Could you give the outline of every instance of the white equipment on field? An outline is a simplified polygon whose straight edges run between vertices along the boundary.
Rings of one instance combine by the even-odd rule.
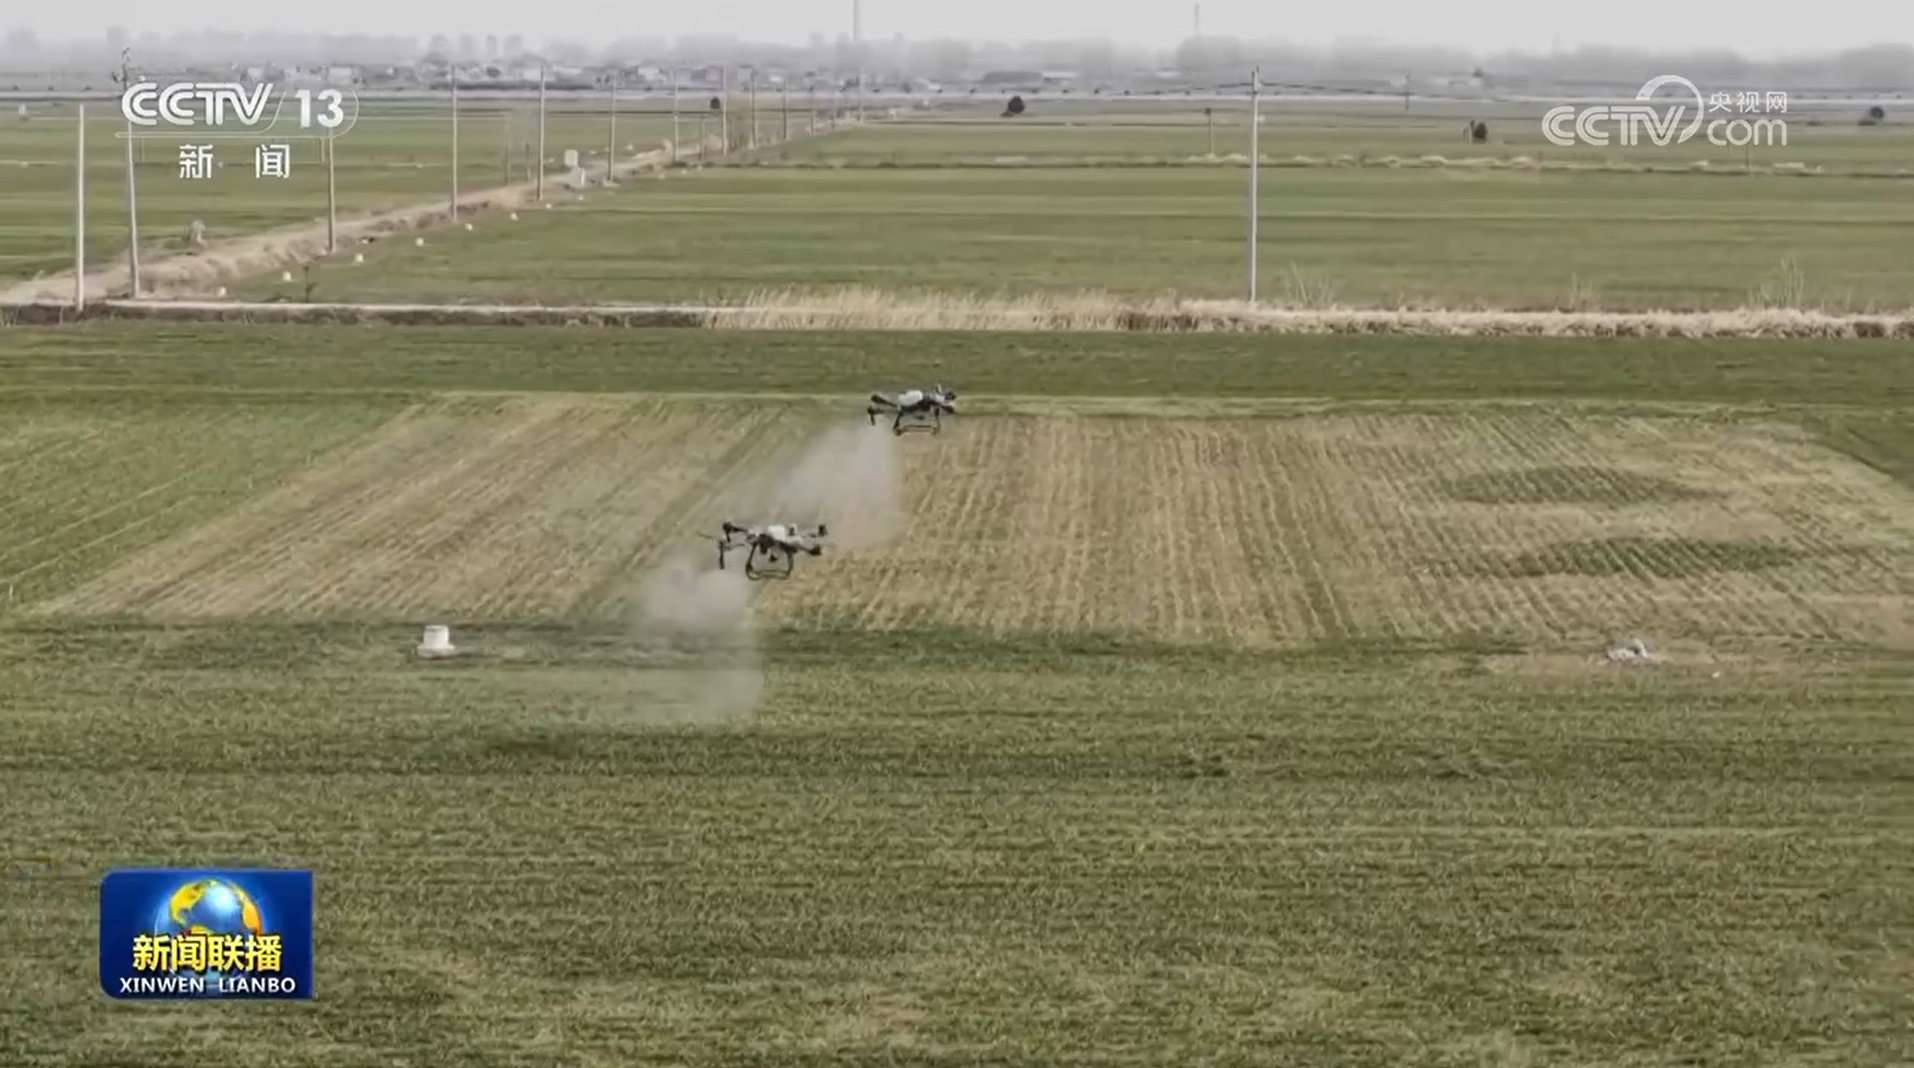
[[[417,653],[420,657],[429,659],[456,656],[457,650],[450,640],[449,627],[442,625],[427,625],[424,630],[422,643],[417,647]]]
[[[1626,642],[1611,643],[1605,651],[1605,658],[1611,664],[1622,666],[1645,666],[1657,663],[1658,658],[1641,639],[1637,638]]]

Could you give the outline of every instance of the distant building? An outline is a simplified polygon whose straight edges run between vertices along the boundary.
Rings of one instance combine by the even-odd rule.
[[[1031,88],[1041,86],[1044,80],[1044,72],[1032,71],[999,70],[986,72],[981,78],[979,84],[986,87],[999,88]]]

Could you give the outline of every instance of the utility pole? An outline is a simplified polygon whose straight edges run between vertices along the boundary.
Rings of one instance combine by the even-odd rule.
[[[610,75],[610,121],[608,153],[606,164],[605,184],[609,186],[613,182],[615,162],[617,154],[617,132],[618,86],[619,72],[615,67]]]
[[[722,143],[721,158],[728,157],[731,147],[731,140],[729,124],[729,96],[731,81],[731,68],[727,65],[721,67],[721,90],[719,96],[719,112],[720,138]]]
[[[756,81],[756,69],[753,65],[747,76],[747,90],[750,127],[747,139],[747,148],[754,151],[758,146],[758,138],[759,118],[757,110]]]
[[[140,292],[139,240],[138,235],[135,152],[136,144],[131,117],[126,119],[127,145],[127,170],[126,179],[128,224],[129,294],[132,299],[138,299]],[[123,49],[120,77],[123,92],[133,84],[130,79],[130,48]]]
[[[814,84],[807,87],[807,134],[816,135],[818,119],[816,97],[816,89]]]
[[[1260,67],[1252,70],[1251,93],[1250,172],[1248,202],[1248,300],[1252,305],[1257,301],[1258,243],[1260,146],[1259,142],[1260,122]]]
[[[790,137],[789,106],[789,94],[788,83],[781,82],[780,88],[781,92],[780,103],[781,129],[780,142],[788,142]]]
[[[329,255],[337,252],[336,229],[336,144],[333,139],[333,132],[328,130],[324,144],[326,151],[327,174],[327,247]],[[454,171],[456,183],[456,167]]]
[[[540,71],[537,145],[535,198],[543,204],[543,185],[545,173],[546,147],[546,65],[541,61]]]
[[[85,302],[85,200],[86,174],[85,105],[81,104],[78,109],[77,136],[77,169],[75,219],[74,304],[76,311],[83,311]]]
[[[679,91],[679,82],[678,73],[674,67],[671,73],[672,85],[672,126],[673,132],[671,141],[670,158],[671,162],[677,162],[679,155],[680,128]],[[700,153],[703,149],[703,137],[701,124],[700,135]]]
[[[450,213],[453,223],[458,221],[459,195],[459,151],[458,71],[455,63],[450,68],[451,114],[451,176]],[[331,173],[329,168],[329,183]]]
[[[865,63],[862,44],[861,21],[861,0],[853,0],[853,45],[855,54],[856,68],[857,118],[860,125],[864,119],[865,74],[864,69]]]

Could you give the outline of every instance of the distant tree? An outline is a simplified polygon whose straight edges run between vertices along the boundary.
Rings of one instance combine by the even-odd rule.
[[[1022,115],[1027,108],[1021,95],[1013,95],[1006,104],[1002,117],[1016,117]]]
[[[714,95],[709,102],[709,110],[715,112],[719,112],[723,110],[723,103],[720,97]]]
[[[1881,124],[1886,118],[1885,110],[1879,105],[1869,106],[1857,125],[1870,126]]]
[[[1477,144],[1485,143],[1488,138],[1488,127],[1485,121],[1475,120],[1469,123],[1467,128],[1470,141]]]

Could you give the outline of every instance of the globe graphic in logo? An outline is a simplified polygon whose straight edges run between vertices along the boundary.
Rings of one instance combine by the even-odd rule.
[[[176,939],[190,935],[214,936],[214,945],[225,935],[244,939],[261,937],[265,932],[262,914],[256,902],[240,887],[222,879],[207,878],[193,881],[178,888],[157,909],[152,922],[152,933],[171,935]],[[219,974],[218,961],[209,961],[208,969],[203,974],[188,968],[175,973],[184,976],[204,975],[209,993],[217,991]]]

